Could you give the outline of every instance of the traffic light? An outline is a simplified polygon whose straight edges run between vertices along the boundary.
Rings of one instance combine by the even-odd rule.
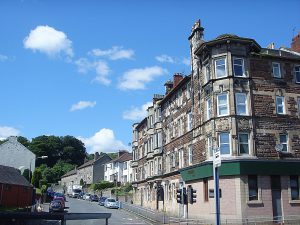
[[[197,198],[196,192],[198,191],[194,190],[191,186],[189,189],[189,203],[191,204],[196,203],[196,196]]]
[[[176,190],[177,194],[177,203],[183,204],[182,203],[183,199],[182,190],[183,189],[178,189]]]

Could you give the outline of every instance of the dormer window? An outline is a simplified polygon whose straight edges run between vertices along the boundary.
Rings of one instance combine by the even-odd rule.
[[[273,77],[278,78],[282,78],[281,73],[280,64],[276,62],[273,62],[272,65],[272,71]]]

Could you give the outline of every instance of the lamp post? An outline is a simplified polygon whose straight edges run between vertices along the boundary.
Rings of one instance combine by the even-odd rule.
[[[30,161],[29,174],[29,181],[31,184],[31,165],[33,160],[36,159],[34,160],[39,159],[45,159],[49,157],[47,156],[43,155],[45,156],[41,156],[36,158],[32,158]]]

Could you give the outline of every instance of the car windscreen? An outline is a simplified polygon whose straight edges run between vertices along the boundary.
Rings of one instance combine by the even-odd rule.
[[[115,199],[109,199],[106,201],[111,202],[116,202]]]

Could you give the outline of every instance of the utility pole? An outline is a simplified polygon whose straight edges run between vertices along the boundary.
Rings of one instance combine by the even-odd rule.
[[[220,225],[220,208],[219,183],[219,168],[221,165],[221,156],[219,148],[215,148],[213,152],[214,152],[213,163],[214,181],[214,189],[215,205],[216,217],[215,219],[216,225]]]

